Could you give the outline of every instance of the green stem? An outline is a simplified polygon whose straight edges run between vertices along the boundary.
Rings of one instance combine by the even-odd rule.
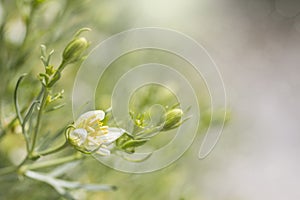
[[[30,150],[29,155],[32,156],[32,154],[33,154],[36,143],[37,137],[38,132],[39,132],[41,120],[43,111],[46,101],[48,94],[48,89],[43,87],[43,91],[41,103],[37,118],[37,121],[34,133],[33,133],[31,149]]]
[[[25,165],[23,166],[21,171],[33,170],[42,168],[54,166],[69,162],[81,159],[82,158],[82,154],[78,153],[74,154],[75,155],[65,157],[52,160],[42,162],[38,163],[28,164],[30,165]]]
[[[22,132],[24,135],[25,140],[26,142],[26,146],[27,152],[30,152],[30,139],[25,127],[27,122],[30,118],[34,109],[35,108],[38,103],[39,105],[39,101],[33,101],[33,102],[29,108],[23,120],[23,123],[21,127],[22,127]]]
[[[1,168],[0,171],[0,176],[3,176],[14,172],[18,169],[14,166],[8,166],[10,167]]]
[[[22,118],[18,102],[18,89],[20,84],[23,79],[27,74],[22,74],[24,75],[21,75],[17,82],[14,92],[14,104],[17,116],[19,121],[22,126],[23,123],[23,118]]]
[[[21,164],[17,166],[13,166],[7,167],[0,169],[0,176],[2,176],[7,175],[12,173],[17,172],[20,174],[24,174],[27,170],[31,170],[43,168],[50,167],[70,162],[81,159],[83,158],[81,153],[77,152],[79,153],[74,154],[74,155],[47,161],[36,163],[25,165],[23,164],[25,163],[27,159],[24,159],[24,160]]]
[[[26,133],[25,126],[23,125],[20,127],[22,128],[22,132],[24,135],[26,145],[26,149],[27,153],[30,152],[29,135],[28,137],[28,134]]]
[[[67,63],[63,60],[59,66],[57,70],[53,76],[53,77],[49,83],[48,83],[47,87],[53,87],[54,84],[60,79],[62,70],[66,67]]]
[[[63,149],[68,146],[68,142],[66,141],[65,140],[64,144],[58,147],[52,148],[44,151],[38,152],[38,155],[43,156],[44,156],[55,153]]]

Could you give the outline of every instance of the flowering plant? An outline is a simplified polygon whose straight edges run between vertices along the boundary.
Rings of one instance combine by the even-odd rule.
[[[74,123],[67,125],[59,134],[65,133],[65,140],[60,146],[55,146],[48,142],[49,147],[43,150],[39,150],[39,135],[42,130],[41,123],[44,118],[46,113],[56,111],[65,105],[63,104],[57,104],[63,96],[63,91],[53,94],[55,84],[62,78],[63,71],[67,65],[80,61],[84,58],[84,53],[89,46],[88,40],[84,37],[78,37],[82,32],[91,30],[87,28],[83,28],[78,31],[70,42],[66,46],[62,54],[62,60],[60,65],[56,69],[51,63],[51,58],[54,52],[53,50],[48,53],[45,45],[41,45],[41,60],[44,66],[44,72],[38,74],[38,79],[41,85],[41,89],[37,96],[33,98],[32,103],[26,108],[20,108],[19,102],[20,96],[20,87],[27,74],[21,75],[16,84],[14,92],[14,105],[16,113],[16,118],[12,120],[11,124],[17,124],[14,126],[20,126],[26,145],[26,157],[15,166],[10,166],[0,169],[0,176],[6,176],[15,173],[19,176],[29,178],[49,184],[62,196],[69,199],[73,198],[69,191],[78,189],[93,190],[112,190],[116,188],[115,186],[94,184],[86,184],[60,179],[57,177],[62,175],[74,161],[81,160],[90,154],[94,156],[109,156],[113,152],[119,151],[130,154],[134,153],[136,148],[143,145],[159,132],[166,131],[179,127],[182,122],[183,111],[179,108],[172,109],[162,116],[160,123],[155,127],[151,127],[145,126],[144,114],[139,114],[131,117],[138,129],[138,134],[128,131],[118,127],[112,127],[107,124],[112,115],[107,115],[110,111],[105,112],[101,110],[94,110],[84,113],[76,119]],[[61,152],[72,146],[77,150],[70,155],[59,158],[52,159],[50,155]],[[35,171],[45,168],[53,167],[59,166],[49,173]]]
[[[188,148],[193,141],[199,121],[195,120],[199,114],[197,109],[202,102],[201,122],[200,129],[205,130],[212,124],[223,123],[223,114],[215,121],[211,117],[211,110],[207,108],[206,101],[196,102],[191,110],[185,107],[190,106],[190,101],[180,101],[187,103],[182,107],[173,91],[151,87],[137,95],[138,105],[129,105],[126,117],[116,119],[112,110],[120,110],[110,101],[112,95],[105,90],[113,85],[111,75],[118,76],[123,69],[131,71],[133,65],[126,64],[134,62],[140,66],[144,53],[136,51],[137,57],[128,54],[130,59],[122,57],[112,65],[112,71],[106,70],[110,80],[98,81],[101,87],[96,105],[84,111],[79,109],[78,117],[73,119],[68,98],[71,90],[67,87],[73,79],[76,66],[86,59],[89,47],[95,43],[88,40],[92,34],[109,35],[125,29],[119,15],[129,16],[125,8],[112,13],[113,1],[96,2],[102,6],[86,6],[88,1],[76,0],[18,0],[14,1],[0,1],[0,84],[0,199],[70,199],[107,199],[107,195],[120,195],[116,199],[131,198],[133,193],[137,200],[148,196],[153,200],[152,191],[157,191],[160,197],[165,187],[171,188],[163,180],[168,179],[172,182],[182,182],[184,173],[172,172],[165,176],[158,173],[146,176],[145,185],[133,180],[136,175],[120,173],[116,170],[109,169],[103,160],[110,162],[117,166],[125,163],[132,167],[130,172],[139,173],[134,171],[136,166],[153,166],[159,162],[171,164],[166,157],[175,155],[173,161],[177,160]],[[149,55],[153,62],[171,60],[160,48],[158,52]],[[176,87],[182,83],[171,80],[170,76],[159,72],[145,75],[149,77],[160,77]],[[114,55],[124,44],[116,41],[116,48],[111,52],[111,45],[101,52]],[[188,63],[180,61],[172,55],[172,61],[185,70]],[[71,37],[70,33],[77,30],[83,23],[94,27],[92,33],[88,27],[80,29]],[[151,106],[159,104],[160,110],[154,114]],[[119,62],[125,68],[115,70],[113,65]],[[141,80],[141,76],[129,77],[127,82],[134,83],[134,78]],[[159,151],[163,145],[172,147],[163,153]],[[111,193],[106,192],[116,190],[117,186],[122,189],[122,193],[115,192]],[[125,102],[122,92],[117,92],[122,97],[116,103]],[[95,194],[86,191],[99,191],[96,198],[90,197]],[[190,111],[194,111],[192,119],[185,123],[190,117]],[[93,11],[102,20],[96,21]],[[182,96],[186,99],[190,99],[185,91]],[[166,39],[160,34],[154,34],[159,38]],[[84,91],[79,91],[79,97],[83,95]],[[145,38],[150,36],[143,31]],[[167,145],[176,140],[173,146]],[[184,85],[181,90],[188,88]],[[155,158],[159,153],[160,159]],[[124,43],[131,43],[130,39]],[[149,37],[149,42],[154,38]],[[170,45],[177,48],[176,44]],[[139,44],[142,40],[136,40]],[[87,78],[91,77],[83,73]],[[173,181],[175,177],[179,181]]]

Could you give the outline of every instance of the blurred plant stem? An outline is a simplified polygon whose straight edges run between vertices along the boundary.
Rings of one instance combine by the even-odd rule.
[[[23,66],[31,52],[33,49],[27,46],[30,40],[30,33],[32,33],[31,27],[32,23],[32,20],[37,9],[39,4],[35,3],[33,0],[30,4],[29,12],[28,16],[24,17],[23,19],[25,26],[26,32],[22,44],[16,48],[11,54],[9,44],[7,44],[4,37],[5,32],[5,28],[7,21],[8,15],[3,15],[3,22],[0,28],[0,41],[1,45],[0,62],[0,76],[2,85],[0,89],[0,96],[3,97],[8,93],[9,95],[9,90],[8,86],[10,81],[11,75],[16,74],[19,69]],[[3,106],[5,99],[0,97],[0,117],[1,115],[0,124],[1,132],[4,131],[3,122],[2,124],[3,118],[2,120],[3,114]],[[0,139],[5,135],[0,134]]]
[[[22,174],[28,170],[33,170],[43,168],[50,167],[62,164],[69,162],[71,162],[77,160],[84,158],[83,157],[81,153],[78,152],[73,155],[61,158],[59,158],[42,162],[33,163],[33,164],[24,165],[19,167],[19,173]]]
[[[44,87],[43,86],[41,94],[42,92],[41,104],[40,103],[37,119],[37,121],[34,133],[33,134],[32,144],[30,149],[28,153],[29,154],[29,158],[34,158],[34,151],[36,143],[37,137],[40,127],[41,120],[44,109],[44,108],[46,101],[49,92],[47,88]]]
[[[8,166],[10,167],[1,168],[0,171],[0,176],[3,176],[8,174],[13,173],[17,171],[17,167],[13,166]]]
[[[52,154],[57,152],[63,149],[69,145],[69,144],[66,140],[63,144],[57,147],[55,147],[48,149],[44,151],[39,152],[38,155],[40,156],[44,156]]]
[[[25,163],[24,161],[18,166],[11,166],[3,168],[0,169],[0,176],[2,176],[13,173],[18,172],[19,175],[24,175],[24,172],[25,174],[27,170],[32,170],[50,167],[63,164],[66,163],[81,159],[83,158],[82,154],[77,152],[73,155],[61,158],[54,159],[52,160],[48,160],[43,162],[39,162],[30,164],[23,164]]]

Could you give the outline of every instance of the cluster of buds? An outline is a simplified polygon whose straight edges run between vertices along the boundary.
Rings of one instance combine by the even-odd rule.
[[[65,67],[69,64],[79,61],[83,59],[83,54],[89,46],[90,44],[85,37],[79,37],[79,36],[83,31],[87,31],[91,30],[87,28],[83,28],[78,31],[74,36],[72,40],[68,43],[63,52],[62,57],[62,61],[60,65],[57,69],[50,65],[50,59],[53,53],[54,53],[53,49],[48,55],[46,51],[46,46],[42,45],[41,48],[41,55],[42,53],[41,59],[45,67],[45,73],[41,73],[39,74],[39,78],[44,86],[49,88],[53,86],[60,78],[61,77],[61,73]]]

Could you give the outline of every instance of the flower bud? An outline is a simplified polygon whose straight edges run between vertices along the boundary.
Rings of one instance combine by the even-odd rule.
[[[173,109],[165,113],[164,117],[165,121],[164,125],[162,130],[166,131],[169,130],[176,128],[180,125],[183,114],[183,111],[180,109],[177,108]]]
[[[62,58],[63,56],[63,61],[66,63],[72,63],[77,61],[82,58],[82,53],[88,48],[89,44],[89,42],[83,37],[79,37],[81,38],[76,38],[71,41],[66,47],[63,52]]]

